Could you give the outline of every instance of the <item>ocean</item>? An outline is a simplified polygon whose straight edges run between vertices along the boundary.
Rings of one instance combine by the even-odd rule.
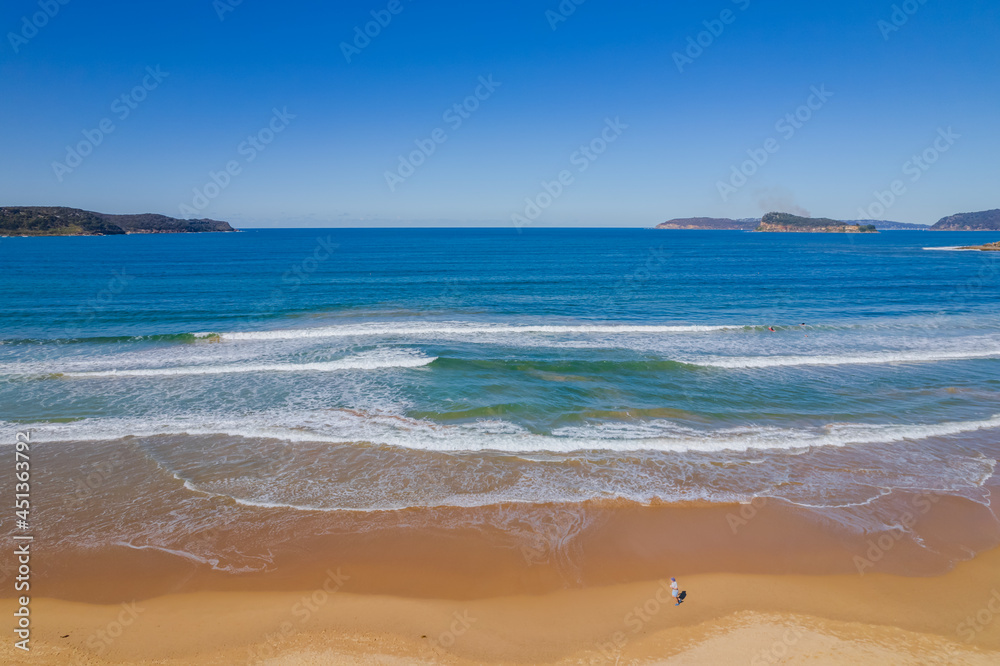
[[[998,233],[764,234],[729,232],[530,228],[516,229],[394,229],[250,230],[239,233],[0,239],[0,414],[8,446],[26,428],[55,467],[36,470],[45,522],[64,548],[116,544],[165,550],[238,571],[254,570],[265,549],[211,556],[181,545],[186,531],[227,523],[226,511],[344,512],[362,514],[420,508],[627,502],[640,504],[731,503],[767,498],[820,511],[868,506],[897,492],[951,495],[988,507],[1000,448],[1000,253],[937,251],[924,249],[1000,240]],[[836,514],[861,530],[892,525],[891,515],[875,510]]]

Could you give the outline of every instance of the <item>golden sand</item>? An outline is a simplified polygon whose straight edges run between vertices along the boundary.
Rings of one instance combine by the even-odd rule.
[[[832,575],[698,574],[680,579],[690,598],[678,608],[668,598],[662,580],[564,590],[541,594],[469,599],[412,598],[344,592],[346,572],[332,569],[309,590],[279,592],[203,592],[160,596],[123,604],[98,605],[50,599],[32,600],[35,625],[31,663],[138,663],[176,664],[481,663],[611,663],[727,664],[818,663],[871,664],[1000,664],[1000,550],[993,550],[940,576],[908,577],[876,573]],[[24,661],[8,639],[0,650],[4,664]]]

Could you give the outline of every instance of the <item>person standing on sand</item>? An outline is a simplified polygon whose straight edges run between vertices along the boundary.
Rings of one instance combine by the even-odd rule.
[[[671,584],[670,584],[672,596],[674,597],[675,601],[675,606],[679,606],[682,601],[679,597],[680,591],[675,577],[671,577]]]

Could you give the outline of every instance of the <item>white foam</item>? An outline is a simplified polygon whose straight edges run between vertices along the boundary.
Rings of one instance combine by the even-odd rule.
[[[927,363],[956,360],[1000,358],[1000,350],[962,351],[951,352],[942,350],[903,352],[896,351],[861,354],[803,356],[714,357],[685,361],[693,365],[734,369],[741,369],[798,366],[848,365],[859,365],[905,363]]]
[[[74,378],[140,377],[226,374],[276,372],[333,372],[349,370],[371,370],[391,368],[412,368],[426,366],[438,358],[404,351],[398,352],[380,352],[364,353],[333,361],[306,363],[286,363],[203,365],[159,368],[142,368],[60,373],[63,377]]]
[[[456,322],[439,324],[364,324],[295,329],[222,333],[219,337],[224,340],[265,340],[362,336],[385,337],[425,337],[435,335],[452,335],[501,334],[506,335],[529,334],[671,334],[709,332],[747,328],[739,325],[538,325],[484,325]],[[212,335],[208,333],[198,333],[199,338]]]
[[[234,420],[214,420],[192,414],[160,423],[127,419],[89,419],[74,423],[19,426],[19,430],[34,428],[33,441],[97,441],[162,435],[229,436],[290,442],[368,443],[417,450],[444,452],[498,451],[508,453],[607,451],[711,452],[761,450],[798,450],[814,447],[860,445],[942,437],[1000,427],[1000,414],[984,420],[930,424],[834,424],[813,428],[785,428],[770,426],[752,426],[707,430],[694,429],[665,420],[615,422],[559,428],[548,434],[531,433],[518,425],[492,421],[483,426],[478,424],[449,425],[387,413],[367,413],[350,410],[328,410],[308,413],[265,413]]]
[[[206,564],[219,571],[219,560],[200,557],[189,552],[166,548],[166,547],[151,545],[135,545],[128,542],[121,541],[119,542],[113,542],[110,544],[125,547],[134,550],[153,550],[163,552],[190,560],[200,564]]]
[[[256,572],[261,567],[245,566],[240,567],[230,566],[221,566],[219,558],[206,557],[200,556],[186,551],[168,548],[164,546],[152,545],[135,545],[126,541],[115,541],[110,544],[125,547],[134,550],[151,550],[161,552],[192,561],[198,564],[206,565],[210,566],[213,570],[222,571],[235,574]]]
[[[964,246],[942,246],[938,247],[927,247],[921,248],[924,250],[955,251],[980,251],[975,248]]]

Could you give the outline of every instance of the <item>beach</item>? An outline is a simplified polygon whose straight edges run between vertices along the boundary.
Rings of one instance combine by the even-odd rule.
[[[41,663],[751,663],[993,663],[1000,648],[996,461],[1000,459],[1000,287],[995,253],[926,252],[926,234],[761,234],[627,230],[353,230],[251,231],[233,234],[18,239],[18,260],[0,279],[7,300],[0,351],[0,409],[6,449],[30,439],[30,516],[3,526],[5,537],[30,537],[30,601],[19,603],[12,548],[0,557],[3,605],[30,607],[31,661]],[[679,607],[669,597],[671,576],[689,596]],[[10,640],[0,650],[4,662],[24,658]],[[1,487],[14,489],[13,465],[0,469]]]
[[[835,516],[771,499],[728,505],[652,506],[618,502],[575,505],[511,505],[470,509],[427,509],[349,514],[249,508],[230,530],[197,533],[169,550],[115,546],[60,553],[52,549],[34,566],[32,612],[37,624],[31,658],[34,663],[302,664],[318,663],[576,663],[781,664],[817,658],[821,663],[989,664],[1000,655],[1000,549],[992,548],[1000,539],[991,511],[964,500],[920,494],[904,498],[892,508],[911,529],[862,534],[832,527]],[[269,565],[263,570],[237,573],[184,556],[210,544],[212,552],[252,551],[265,541]],[[669,577],[676,576],[689,598],[676,607],[669,593]],[[17,657],[9,643],[5,659]]]
[[[381,564],[362,565],[340,557],[298,569],[296,575],[251,591],[247,582],[216,585],[193,578],[181,586],[204,589],[109,602],[157,584],[148,578],[185,578],[177,563],[150,558],[132,568],[109,557],[74,567],[78,588],[80,575],[94,575],[109,604],[36,597],[33,608],[39,624],[31,657],[33,663],[301,664],[324,663],[649,663],[694,664],[731,663],[767,664],[803,662],[885,664],[995,664],[1000,648],[1000,582],[996,577],[1000,551],[989,551],[940,575],[911,577],[879,573],[691,573],[679,576],[690,597],[679,608],[668,598],[668,578],[558,589],[542,576],[531,576],[528,564],[480,552],[475,565],[491,567],[491,585],[504,586],[499,572],[511,575],[509,586],[520,594],[483,595],[464,584],[479,577],[470,562],[463,571],[428,566],[426,558],[447,563],[455,542],[448,538],[424,539],[422,546],[387,533],[373,548],[395,553]],[[16,660],[12,646],[4,644],[4,659]],[[643,576],[617,570],[623,579]],[[601,562],[605,575],[611,563]]]

